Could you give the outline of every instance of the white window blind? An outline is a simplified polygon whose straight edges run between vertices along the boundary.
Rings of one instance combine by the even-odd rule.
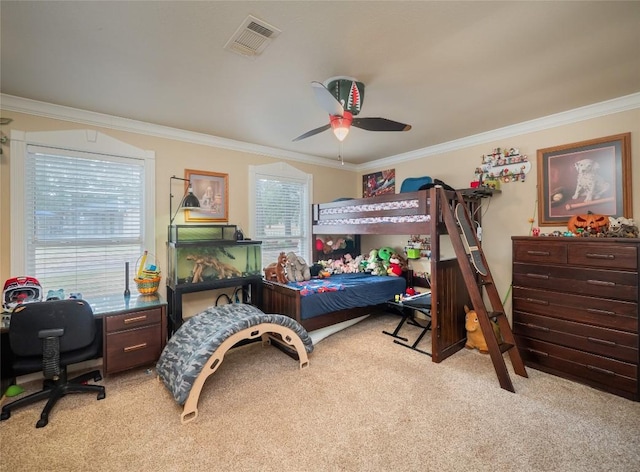
[[[28,145],[24,181],[25,261],[26,274],[35,276],[40,282],[46,295],[48,290],[64,289],[66,298],[71,292],[79,292],[87,299],[123,292],[125,263],[130,261],[130,273],[133,274],[135,262],[144,250],[144,215],[145,163],[143,159],[128,158],[64,150]]]
[[[277,176],[270,173],[261,173],[259,169],[254,174],[253,198],[254,208],[254,238],[262,241],[262,259],[265,265],[276,261],[280,252],[293,252],[309,261],[310,253],[310,177],[305,174],[301,177],[283,176]]]

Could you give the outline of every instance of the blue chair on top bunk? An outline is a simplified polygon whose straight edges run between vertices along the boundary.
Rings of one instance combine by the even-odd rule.
[[[401,183],[400,193],[411,192],[417,191],[424,185],[429,184],[433,182],[432,178],[428,176],[418,177],[407,178]]]

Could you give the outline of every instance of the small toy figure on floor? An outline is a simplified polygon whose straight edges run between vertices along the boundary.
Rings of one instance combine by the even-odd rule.
[[[471,349],[477,348],[480,353],[487,354],[488,350],[487,344],[481,329],[476,312],[470,309],[465,305],[464,307],[466,315],[465,320],[465,327],[467,331],[467,341],[464,348]],[[501,338],[499,326],[494,322],[490,320],[497,340],[500,345],[501,342]]]

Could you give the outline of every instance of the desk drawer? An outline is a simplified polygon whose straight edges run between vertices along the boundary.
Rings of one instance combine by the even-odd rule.
[[[159,323],[157,325],[128,330],[120,332],[107,334],[106,354],[107,358],[108,373],[112,373],[138,366],[153,363],[160,357],[162,345],[161,340],[161,327]]]
[[[105,328],[107,333],[131,329],[144,326],[161,323],[161,308],[139,311],[120,315],[108,316],[105,319]]]

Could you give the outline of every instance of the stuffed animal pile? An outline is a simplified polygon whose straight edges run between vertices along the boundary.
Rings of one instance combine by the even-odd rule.
[[[609,224],[608,229],[605,235],[607,237],[634,238],[638,238],[639,234],[638,226],[634,223],[633,219],[629,219],[624,217],[619,217],[617,218],[609,216]]]

